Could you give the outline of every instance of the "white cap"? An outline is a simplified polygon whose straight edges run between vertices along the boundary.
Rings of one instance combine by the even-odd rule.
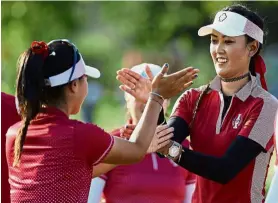
[[[147,64],[150,69],[153,75],[154,76],[155,76],[160,72],[162,68],[160,66],[153,64],[145,63],[143,63],[132,67],[131,70],[141,75],[142,77],[147,78],[148,78],[148,77],[145,71]]]
[[[89,76],[93,78],[99,78],[100,76],[100,71],[97,69],[93,67],[89,66],[86,65],[80,53],[80,60],[75,64],[75,68],[73,72],[73,74],[70,81],[72,81],[76,79],[81,77],[81,76],[85,75]],[[73,67],[70,68],[62,73],[59,74],[54,76],[49,77],[49,79],[47,79],[46,83],[52,87],[68,83]]]
[[[210,34],[215,30],[227,36],[234,37],[243,35],[247,35],[258,41],[262,44],[263,44],[263,36],[264,34],[262,30],[256,25],[243,16],[239,14],[233,12],[227,11],[221,11],[216,14],[213,24],[208,25],[200,28],[197,35],[202,36],[208,35]]]

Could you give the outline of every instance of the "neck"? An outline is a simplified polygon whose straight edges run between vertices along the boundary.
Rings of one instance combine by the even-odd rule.
[[[51,106],[56,108],[63,112],[68,116],[70,116],[70,111],[66,103],[59,103],[55,104],[49,104],[46,106]]]
[[[248,78],[250,77],[246,77],[242,79],[237,81],[231,82],[227,82],[221,81],[221,85],[223,94],[227,96],[231,96],[235,94],[237,92],[246,84],[247,84],[250,79]]]

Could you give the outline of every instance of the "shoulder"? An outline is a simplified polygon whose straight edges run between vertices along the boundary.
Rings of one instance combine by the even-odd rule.
[[[262,88],[263,87],[257,86],[255,87],[254,87],[251,93],[251,96],[259,101],[263,106],[272,111],[276,111],[278,107],[278,101],[275,96],[274,96],[267,91]]]
[[[17,134],[19,129],[20,129],[22,122],[20,122],[22,121],[18,122],[11,126],[9,128],[7,131],[7,132],[6,136],[12,138],[10,137],[15,137]]]

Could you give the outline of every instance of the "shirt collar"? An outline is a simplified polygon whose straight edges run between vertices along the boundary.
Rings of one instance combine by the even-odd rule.
[[[250,73],[251,80],[236,93],[235,94],[236,97],[240,99],[240,100],[244,102],[251,94],[252,90],[257,84],[257,80],[255,76],[252,76]],[[221,92],[221,84],[220,80],[221,80],[219,76],[216,76],[212,81],[210,84],[210,88],[219,92]]]

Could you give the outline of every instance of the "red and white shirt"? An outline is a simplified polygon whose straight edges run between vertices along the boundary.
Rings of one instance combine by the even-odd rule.
[[[2,92],[1,95],[1,147],[1,202],[10,202],[10,186],[8,180],[8,168],[6,158],[5,143],[6,145],[6,134],[10,126],[11,126],[17,122],[21,119],[18,113],[17,112],[15,102],[15,97],[11,95]]]
[[[95,125],[91,124],[87,124],[74,120],[69,119],[67,115],[55,108],[47,108],[44,113],[40,113],[35,120],[32,121],[28,129],[19,167],[13,167],[13,155],[15,138],[21,123],[17,123],[8,130],[6,148],[7,158],[9,169],[9,180],[11,188],[11,202],[25,202],[32,203],[48,202],[87,203],[89,191],[92,177],[93,166],[99,163],[108,154],[114,142],[114,138]]]
[[[126,166],[118,166],[106,174],[101,176],[106,182],[104,190],[104,198],[106,199],[106,203],[174,203],[179,203],[183,202],[185,194],[185,187],[188,176],[188,172],[173,162],[168,159],[161,159],[154,153],[145,156],[144,160],[139,163]],[[111,134],[118,137],[120,134],[119,130],[115,130]],[[194,176],[191,176],[189,180],[192,184]]]
[[[221,119],[224,105],[223,95],[221,91],[220,77],[216,77],[212,82],[210,86],[211,90],[203,97],[193,125],[190,131],[190,139],[193,150],[199,152],[209,155],[219,157],[223,155],[238,135],[244,136],[255,141],[265,148],[266,152],[260,154],[232,180],[225,185],[197,176],[196,188],[193,197],[192,203],[263,203],[265,195],[264,187],[268,169],[268,166],[273,148],[274,121],[275,115],[278,105],[276,98],[260,87],[257,83],[256,78],[252,76],[250,81],[233,96],[230,106],[223,120]],[[176,103],[172,116],[177,116],[182,118],[189,124],[191,121],[195,104],[201,92],[205,88],[204,86],[198,89],[190,89],[183,94]]]

